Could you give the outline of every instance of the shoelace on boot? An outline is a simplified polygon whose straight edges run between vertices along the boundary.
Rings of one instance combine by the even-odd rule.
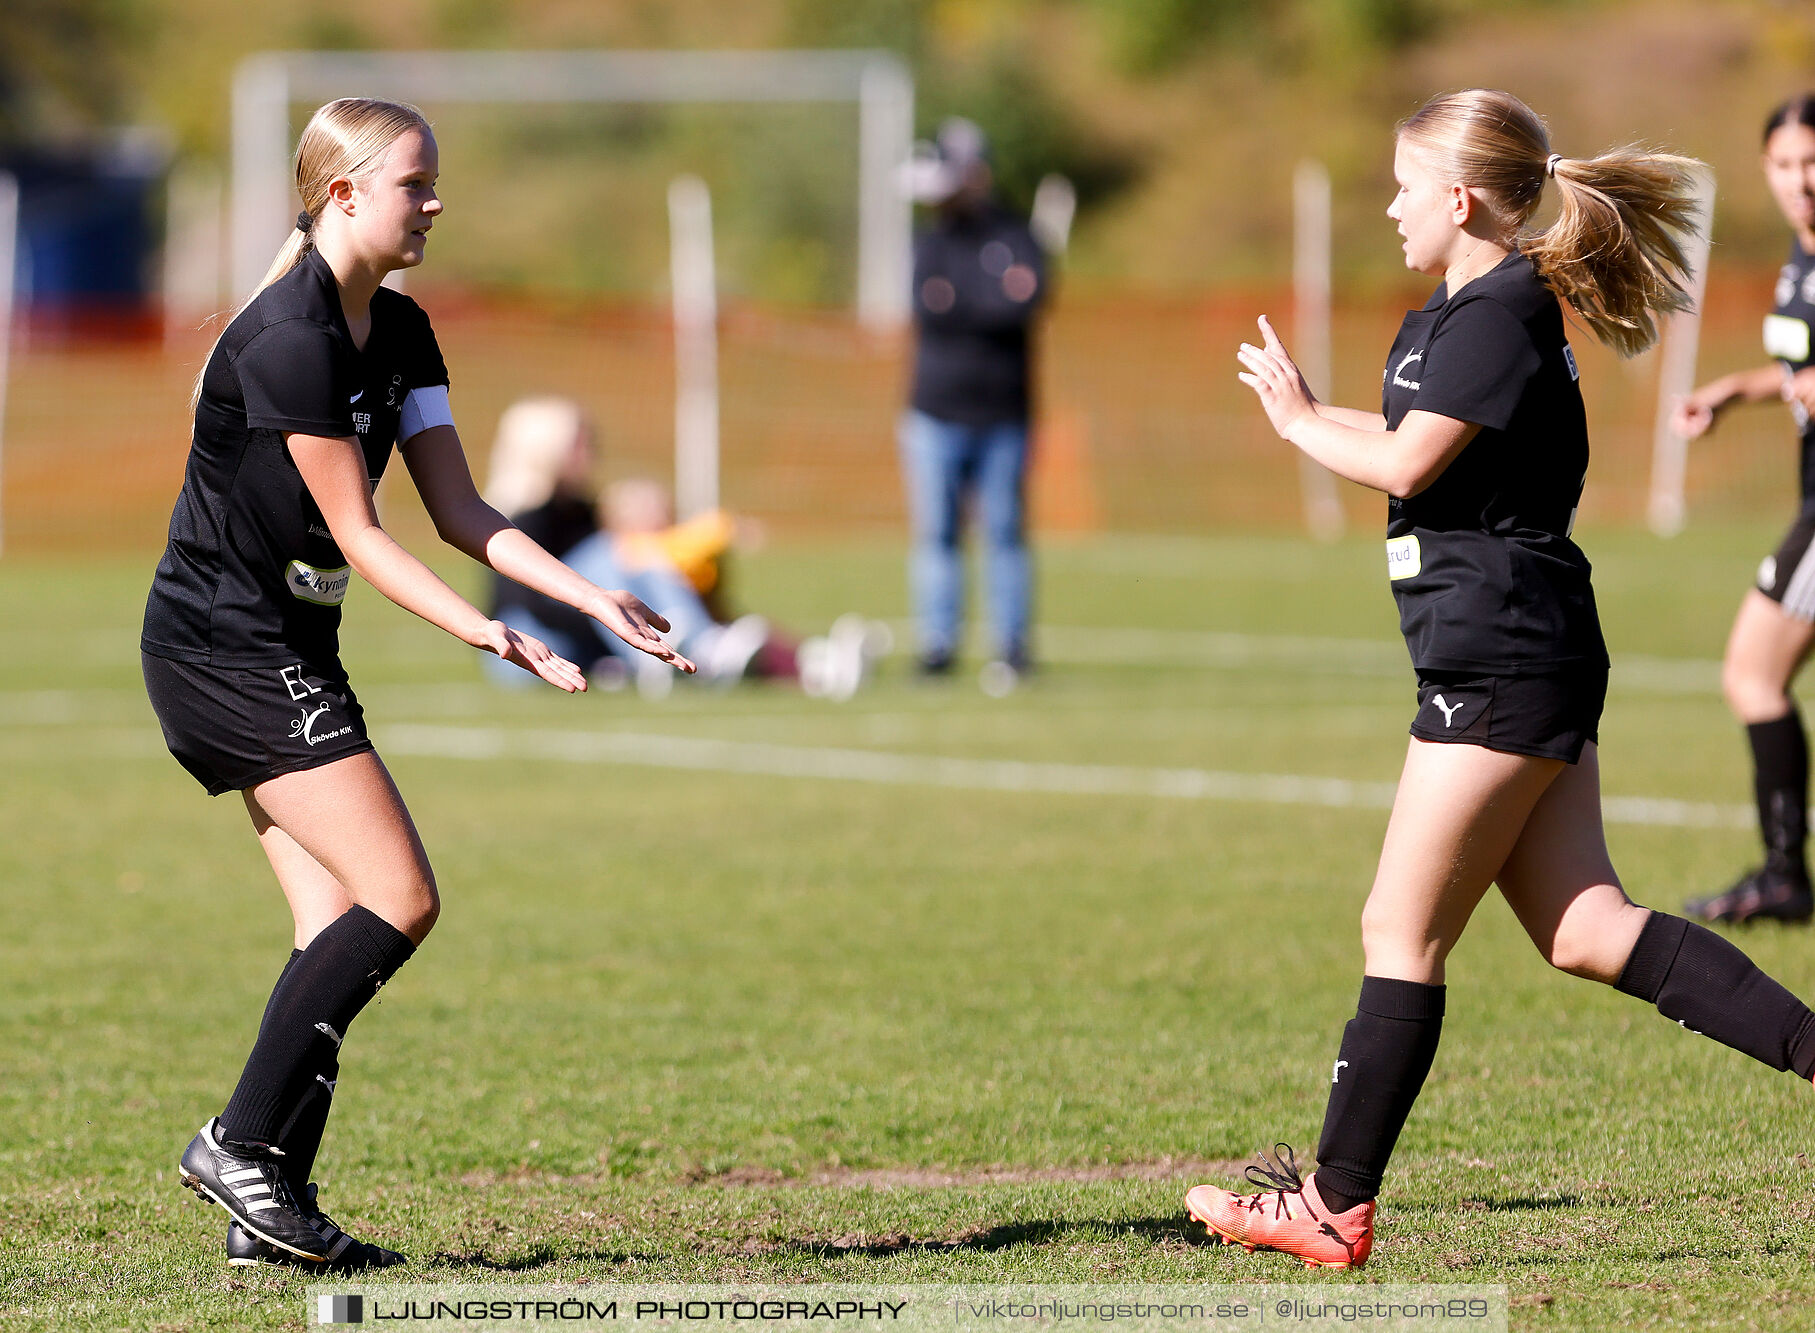
[[[1296,1164],[1295,1153],[1290,1144],[1276,1142],[1272,1161],[1265,1152],[1259,1154],[1259,1162],[1246,1168],[1244,1174],[1248,1182],[1258,1187],[1260,1192],[1245,1199],[1242,1204],[1252,1212],[1261,1209],[1270,1198],[1274,1204],[1274,1220],[1290,1220],[1291,1213],[1286,1201],[1286,1194],[1297,1194],[1307,1215],[1316,1220],[1320,1231],[1341,1245],[1353,1261],[1355,1246],[1326,1219],[1318,1215],[1303,1195],[1303,1182]]]
[[[218,1140],[220,1145],[236,1155],[258,1162],[262,1169],[262,1178],[269,1188],[270,1196],[274,1202],[289,1210],[306,1216],[306,1210],[301,1206],[284,1173],[281,1164],[285,1156],[282,1150],[274,1145],[250,1141],[232,1140],[223,1137]]]

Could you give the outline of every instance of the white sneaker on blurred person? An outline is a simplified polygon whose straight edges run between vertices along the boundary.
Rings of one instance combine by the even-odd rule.
[[[810,638],[802,643],[798,653],[799,675],[802,691],[812,697],[827,698],[842,702],[852,698],[872,673],[873,664],[892,650],[893,636],[888,626],[880,621],[869,620],[857,613],[846,613],[835,620],[826,636]]]
[[[832,656],[830,640],[825,636],[812,636],[801,641],[797,649],[797,675],[801,690],[808,698],[828,698],[832,672],[831,664]]]
[[[751,614],[740,617],[727,625],[713,626],[695,636],[688,649],[695,651],[701,678],[721,687],[733,685],[743,678],[754,658],[768,640],[770,631],[769,621],[759,615]]]
[[[1021,684],[1021,672],[1007,660],[993,660],[984,664],[979,673],[979,687],[987,697],[999,699],[1009,697]]]

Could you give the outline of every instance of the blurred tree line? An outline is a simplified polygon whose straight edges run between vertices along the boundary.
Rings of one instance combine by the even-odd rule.
[[[1002,193],[1022,206],[1047,171],[1071,176],[1080,194],[1073,277],[1171,290],[1278,276],[1288,268],[1290,173],[1300,157],[1317,156],[1331,168],[1338,202],[1339,269],[1358,280],[1391,280],[1398,250],[1381,237],[1393,124],[1432,92],[1479,82],[1511,87],[1549,116],[1562,151],[1582,152],[1641,136],[1714,160],[1724,185],[1717,237],[1729,254],[1763,260],[1781,246],[1781,230],[1756,178],[1756,126],[1771,103],[1815,79],[1815,5],[1803,0],[1455,0],[673,0],[328,0],[269,12],[231,0],[8,0],[0,9],[0,147],[65,138],[128,121],[164,126],[182,159],[224,164],[231,71],[242,56],[263,49],[873,47],[898,52],[916,76],[921,133],[949,114],[969,115],[991,134]],[[435,276],[557,290],[651,295],[666,284],[665,182],[680,169],[701,173],[713,188],[726,289],[777,301],[836,302],[848,298],[854,264],[856,115],[820,107],[427,108],[440,128],[450,217]]]

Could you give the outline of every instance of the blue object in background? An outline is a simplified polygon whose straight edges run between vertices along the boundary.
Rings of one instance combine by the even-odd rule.
[[[154,261],[159,249],[161,187],[169,159],[164,147],[142,136],[123,135],[101,145],[76,149],[24,148],[0,154],[0,170],[12,173],[19,183],[20,209],[15,275],[16,300],[21,313],[33,316],[69,311],[142,310],[158,289]]]

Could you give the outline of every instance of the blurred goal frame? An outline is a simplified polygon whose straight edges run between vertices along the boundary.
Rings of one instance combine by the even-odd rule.
[[[254,290],[292,224],[293,105],[345,96],[380,96],[422,104],[856,103],[859,118],[857,319],[867,328],[884,332],[899,328],[908,318],[911,280],[912,205],[898,178],[912,151],[915,87],[908,68],[890,51],[859,49],[826,51],[562,51],[266,52],[245,58],[236,69],[232,90],[231,277],[235,300]]]

